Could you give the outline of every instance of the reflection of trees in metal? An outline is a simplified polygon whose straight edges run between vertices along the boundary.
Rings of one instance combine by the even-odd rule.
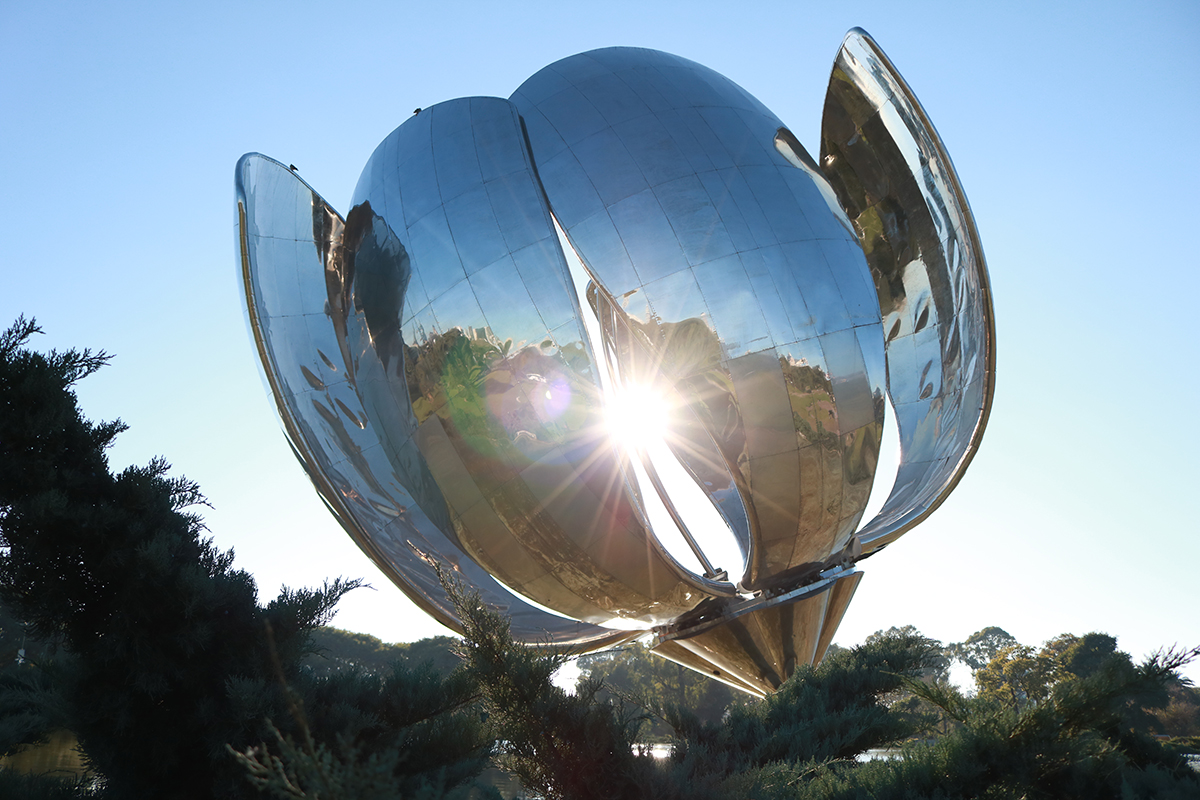
[[[780,366],[788,386],[794,424],[798,433],[806,441],[828,448],[835,448],[838,444],[836,429],[836,411],[831,383],[820,366],[790,363],[786,357],[780,357]],[[831,420],[834,424],[832,430],[827,428]]]
[[[474,337],[455,327],[444,333],[433,332],[421,345],[406,345],[405,371],[409,399],[419,425],[436,416],[459,451],[469,472],[481,479],[490,476],[482,485],[492,490],[517,476],[520,470],[557,445],[573,445],[578,437],[593,436],[601,424],[596,415],[597,404],[588,397],[594,391],[589,379],[576,375],[571,365],[580,363],[570,352],[549,356],[542,353],[552,347],[525,347],[513,353],[511,338],[499,343],[485,331],[474,331]]]
[[[655,51],[616,48],[573,56],[535,74],[508,99],[477,97],[438,104],[405,121],[372,154],[345,220],[278,162],[249,155],[238,165],[240,236],[250,324],[289,438],[329,506],[364,549],[422,606],[453,627],[457,619],[427,564],[449,562],[494,605],[508,609],[518,637],[601,646],[625,637],[595,625],[657,630],[657,652],[751,692],[770,691],[798,665],[820,659],[857,585],[854,561],[893,540],[942,502],[977,446],[990,402],[992,353],[986,274],[968,209],[936,133],[891,65],[865,34],[851,32],[838,56],[827,101],[820,166],[777,118],[741,88],[700,65]],[[896,407],[904,453],[896,484],[880,516],[859,529],[879,458],[887,390]],[[623,440],[611,410],[637,397],[668,409],[663,427]],[[705,552],[705,527],[736,539],[746,564],[715,564]],[[666,543],[686,540],[698,565]]]

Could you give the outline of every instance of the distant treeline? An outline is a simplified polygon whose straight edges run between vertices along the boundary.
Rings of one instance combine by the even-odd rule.
[[[387,643],[369,634],[357,633],[330,626],[323,626],[312,631],[311,643],[314,651],[302,661],[303,666],[319,674],[357,669],[377,673],[388,672],[396,661],[415,667],[426,663],[441,674],[448,674],[461,665],[461,660],[454,651],[457,639],[446,636],[426,638],[410,643]]]

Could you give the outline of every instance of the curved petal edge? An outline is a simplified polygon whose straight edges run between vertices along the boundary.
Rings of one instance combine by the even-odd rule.
[[[856,229],[876,285],[885,331],[889,395],[895,408],[901,443],[901,457],[895,484],[879,514],[858,531],[866,555],[895,540],[934,511],[956,486],[977,451],[986,426],[994,394],[995,334],[991,293],[983,251],[971,210],[945,146],[915,95],[881,49],[866,32],[856,28],[848,33],[833,66],[823,114],[820,165]]]

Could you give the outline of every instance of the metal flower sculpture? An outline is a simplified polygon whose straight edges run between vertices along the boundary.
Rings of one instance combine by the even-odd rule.
[[[250,329],[289,441],[324,501],[361,548],[422,608],[452,629],[458,621],[430,564],[445,563],[510,618],[517,638],[590,650],[652,633],[657,653],[756,694],[770,693],[800,665],[820,661],[861,577],[855,564],[916,525],[947,497],[977,449],[993,395],[994,335],[986,269],[971,213],[941,141],[909,88],[869,36],[855,29],[837,55],[826,99],[819,163],[769,110],[735,83],[691,61],[648,49],[610,48],[572,56],[540,70],[507,99],[473,96],[422,109],[389,135],[369,159],[344,218],[286,166],[252,153],[237,165],[237,229]],[[879,515],[862,525],[889,399],[895,408],[902,454],[897,481]]]

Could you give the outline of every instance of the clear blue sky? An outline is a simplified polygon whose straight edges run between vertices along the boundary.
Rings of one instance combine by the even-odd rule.
[[[368,154],[417,107],[467,95],[508,96],[529,74],[560,57],[606,45],[646,46],[682,55],[724,73],[762,100],[816,153],[825,85],[845,30],[861,25],[876,38],[918,94],[949,148],[975,212],[991,270],[998,330],[998,389],[984,447],[953,497],[928,522],[864,565],[866,575],[838,637],[851,645],[877,629],[908,624],[948,642],[995,624],[1033,645],[1062,632],[1108,631],[1136,656],[1170,643],[1200,644],[1200,534],[1195,517],[1197,357],[1193,304],[1200,295],[1197,132],[1200,128],[1200,4],[1185,2],[1043,4],[1039,3],[642,3],[218,3],[0,4],[0,214],[6,233],[0,255],[0,324],[34,314],[47,331],[39,346],[107,348],[114,364],[80,387],[86,411],[95,418],[121,417],[132,426],[111,453],[115,467],[163,455],[202,486],[215,508],[206,514],[213,537],[258,578],[262,596],[337,575],[366,576],[378,587],[345,599],[336,624],[398,641],[441,631],[373,570],[323,508],[287,448],[256,372],[235,279],[232,177],[238,156],[256,150],[291,164],[343,213]]]

